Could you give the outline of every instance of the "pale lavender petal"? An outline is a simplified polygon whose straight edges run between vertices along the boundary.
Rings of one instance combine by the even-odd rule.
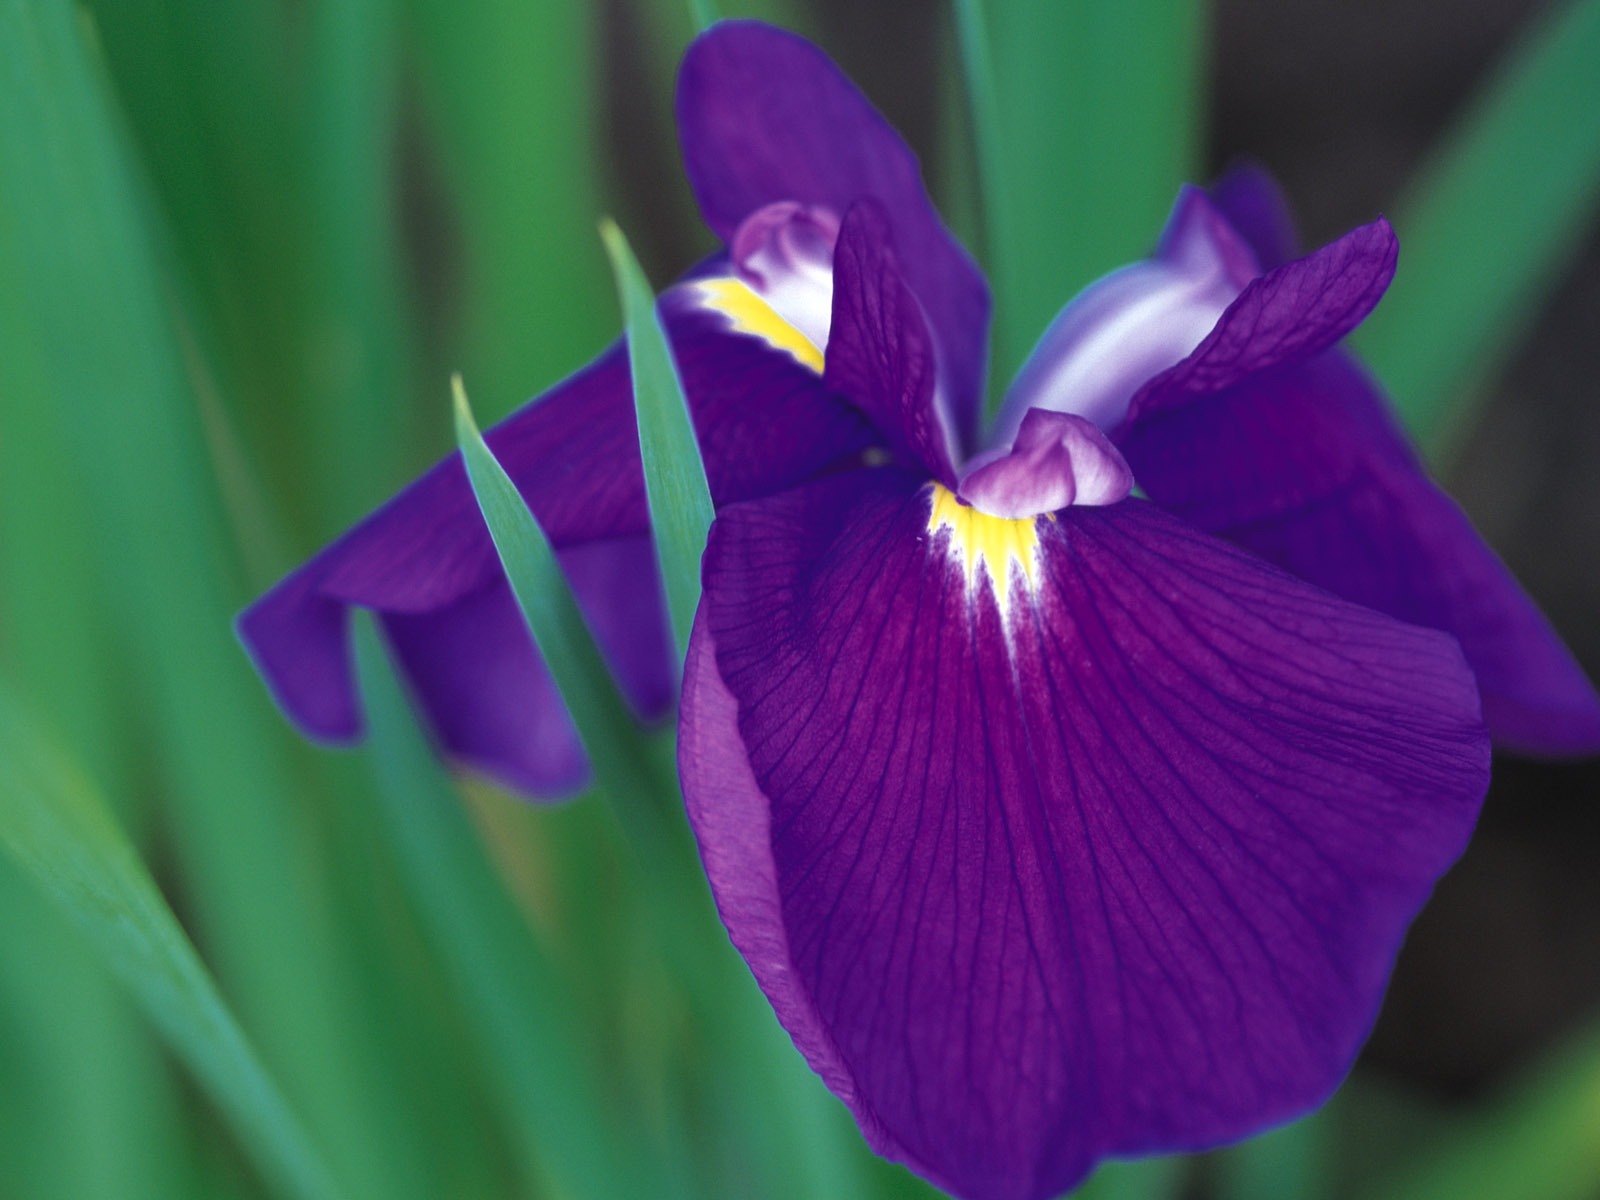
[[[1405,927],[1468,838],[1487,779],[1488,755],[1471,678],[1453,641],[1334,599],[1135,500],[1034,521],[1039,557],[1002,605],[986,573],[969,574],[915,477],[890,468],[848,474],[720,512],[712,532],[681,723],[680,777],[721,915],[797,1045],[856,1116],[874,1147],[969,1200],[1042,1200],[1073,1186],[1101,1157],[1207,1146],[1283,1121],[1319,1103],[1339,1083],[1370,1027]]]
[[[1076,504],[1098,506],[1116,503],[1130,495],[1134,475],[1117,449],[1094,424],[1077,415],[1033,409],[1025,416],[1012,449],[968,470],[960,483],[960,497],[987,515],[1008,518],[1030,517]]]
[[[1143,385],[1128,408],[1128,420],[1223,390],[1262,370],[1314,356],[1338,342],[1372,310],[1392,279],[1399,249],[1391,227],[1381,217],[1307,256],[1270,271],[1245,288],[1193,354]]]
[[[743,279],[790,325],[821,351],[826,351],[832,314],[833,254],[839,231],[839,218],[828,211],[789,201],[766,206],[744,220],[729,245],[729,257]]]
[[[390,629],[435,630],[451,644],[474,639],[471,659],[523,653],[507,641],[505,622],[484,624],[480,631],[447,615],[463,602],[503,583],[500,566],[458,457],[445,460],[262,596],[238,618],[239,635],[280,707],[309,737],[341,743],[361,736],[362,722],[352,671],[347,608],[360,605],[390,617],[431,618],[422,623],[388,622]],[[643,682],[660,678],[666,660],[657,611],[653,569],[631,549],[649,530],[626,354],[620,345],[487,433],[487,440],[558,549],[571,561],[580,547],[615,545],[610,554],[631,559],[636,574],[623,588],[579,588],[590,618],[605,626],[615,612],[628,612],[640,636],[615,639],[617,664],[641,714],[660,715],[669,695]],[[755,337],[729,332],[724,319],[692,302],[687,283],[663,296],[662,309],[696,421],[713,494],[719,503],[762,495],[854,459],[881,438],[860,413],[829,392],[817,374]],[[500,772],[503,778],[569,778],[565,760],[553,757],[545,770],[528,760],[537,747],[561,742],[557,733],[529,735],[523,761]],[[502,713],[500,727],[530,729],[551,706],[532,690],[522,713]],[[411,681],[427,712],[443,713],[444,701],[429,702],[431,674]],[[436,732],[448,747],[465,746],[464,733]],[[424,661],[413,635],[411,661]]]
[[[1119,426],[1133,397],[1146,382],[1188,357],[1209,334],[1232,302],[1257,274],[1253,255],[1199,189],[1185,187],[1175,205],[1155,257],[1111,273],[1075,297],[1052,322],[1009,389],[991,440],[1002,445],[1014,438],[1026,412],[1036,408],[1075,413],[1108,430]]]
[[[747,217],[769,204],[789,201],[826,208],[841,217],[861,197],[876,197],[892,216],[894,240],[909,284],[924,308],[936,337],[957,433],[970,443],[975,437],[986,371],[989,294],[981,274],[942,223],[926,193],[915,156],[886,121],[822,52],[793,34],[754,22],[725,20],[702,35],[688,48],[678,80],[677,112],[687,174],[708,225],[727,242]]]
[[[1367,375],[1341,350],[1299,364],[1267,372],[1224,392],[1150,415],[1127,429],[1118,441],[1148,496],[1191,523],[1243,546],[1321,587],[1404,620],[1444,630],[1458,638],[1478,678],[1487,724],[1498,746],[1541,756],[1600,752],[1600,698],[1554,630],[1450,498],[1429,480]]]
[[[868,415],[906,467],[919,467],[953,488],[955,481],[949,436],[942,416],[934,348],[922,311],[902,276],[888,236],[888,220],[878,203],[867,199],[851,209],[843,220],[834,258],[833,318],[825,374],[826,383]]]

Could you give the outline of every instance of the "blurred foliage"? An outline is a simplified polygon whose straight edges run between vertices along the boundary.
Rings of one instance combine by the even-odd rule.
[[[683,242],[685,193],[641,194],[606,139],[624,83],[650,105],[652,144],[668,145],[671,65],[711,5],[685,2],[271,0],[0,1],[0,583],[0,906],[0,1193],[8,1197],[531,1196],[918,1197],[932,1189],[867,1152],[848,1117],[796,1055],[717,924],[671,792],[670,737],[619,729],[659,833],[603,793],[544,809],[438,772],[372,637],[361,644],[375,743],[352,756],[306,747],[273,710],[231,633],[232,617],[255,593],[450,447],[447,377],[458,369],[494,418],[595,355],[620,327],[596,223],[609,210],[640,232],[645,261],[681,270],[705,244]],[[951,163],[976,162],[982,189],[946,188],[955,210],[981,212],[981,249],[995,271],[1001,379],[1072,290],[1150,246],[1178,181],[1196,171],[1206,89],[1205,6],[972,0],[944,32],[980,87],[971,109],[957,72],[927,96],[948,117]],[[1600,176],[1600,3],[1584,0],[1552,16],[1461,119],[1399,219],[1418,278],[1398,291],[1369,347],[1424,433],[1441,426],[1470,380],[1496,363],[1593,215]],[[1110,1165],[1083,1190],[1095,1198],[1175,1196],[1191,1185],[1232,1200],[1358,1196],[1579,1197],[1597,1192],[1600,1062],[1581,1040],[1566,1061],[1500,1095],[1449,1111],[1356,1081],[1311,1120],[1211,1158]],[[779,15],[813,32],[804,6],[721,2],[721,15]]]

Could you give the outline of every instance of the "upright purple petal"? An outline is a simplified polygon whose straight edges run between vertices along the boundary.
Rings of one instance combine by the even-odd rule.
[[[1390,226],[1381,217],[1307,256],[1276,268],[1250,283],[1224,313],[1211,333],[1188,358],[1143,385],[1127,410],[1130,422],[1153,410],[1186,403],[1194,397],[1218,392],[1270,367],[1310,357],[1340,341],[1372,310],[1392,280],[1399,248]]]
[[[1103,1156],[1206,1146],[1292,1117],[1329,1095],[1366,1037],[1405,927],[1468,838],[1487,779],[1487,753],[1472,680],[1453,641],[1339,601],[1134,501],[989,529],[946,529],[916,477],[888,468],[839,476],[719,513],[705,560],[705,592],[685,683],[679,771],[721,915],[801,1051],[855,1114],[874,1146],[969,1200],[1042,1200],[1072,1186]],[[1032,561],[992,562],[994,547],[1027,548]]]
[[[451,752],[513,783],[571,778],[566,725],[546,727],[554,703],[520,624],[468,614],[505,614],[484,596],[504,587],[500,566],[458,456],[443,461],[256,601],[238,620],[239,634],[279,705],[306,734],[323,741],[351,741],[363,731],[348,641],[348,606],[379,611],[436,737]],[[619,346],[489,431],[486,439],[568,565],[589,558],[581,547],[598,546],[632,573],[627,587],[577,586],[588,616],[602,629],[624,623],[639,635],[615,637],[613,662],[641,715],[658,716],[671,700],[663,685],[668,661],[655,588],[638,584],[654,577],[648,556],[639,556],[648,521],[626,353]],[[713,495],[722,503],[793,485],[882,441],[860,412],[830,393],[817,374],[759,338],[730,331],[724,317],[697,304],[687,283],[663,296],[662,309],[697,426]],[[481,702],[466,702],[468,664],[500,662],[493,687],[485,685]]]
[[[1118,441],[1145,493],[1173,513],[1347,599],[1457,636],[1479,682],[1487,724],[1498,746],[1541,756],[1600,752],[1600,698],[1554,630],[1450,498],[1429,480],[1371,382],[1348,354],[1333,350],[1311,360],[1264,373],[1213,396],[1151,414],[1125,430]]]
[[[953,488],[956,479],[941,408],[933,343],[917,301],[903,280],[888,234],[888,220],[878,203],[867,199],[851,208],[843,221],[834,256],[833,316],[825,374],[827,384],[867,414],[884,434],[890,447],[907,467],[921,467]]]
[[[1230,168],[1220,180],[1208,189],[1212,201],[1233,227],[1250,245],[1263,269],[1271,270],[1298,256],[1300,242],[1286,198],[1273,177],[1256,163],[1244,162]]]
[[[1077,414],[1110,431],[1121,424],[1135,395],[1149,380],[1188,358],[1212,332],[1231,304],[1258,274],[1253,254],[1201,190],[1185,186],[1173,208],[1155,256],[1109,274],[1072,299],[1053,321],[1010,386],[990,442],[1009,445],[1027,413],[1037,408]]]
[[[986,369],[989,293],[980,273],[942,223],[924,188],[916,158],[896,132],[823,53],[798,36],[753,21],[721,21],[691,44],[678,77],[677,114],[687,173],[707,224],[727,242],[746,218],[766,205],[787,201],[825,207],[842,217],[859,198],[875,197],[893,217],[895,241],[910,285],[924,308],[936,336],[958,434],[969,442],[975,438]]]

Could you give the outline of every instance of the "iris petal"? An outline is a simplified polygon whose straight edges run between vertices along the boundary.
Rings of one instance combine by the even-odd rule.
[[[1304,359],[1334,345],[1360,323],[1381,298],[1394,274],[1399,245],[1389,224],[1382,218],[1347,234],[1307,256],[1275,268],[1250,283],[1228,307],[1212,331],[1190,356],[1142,386],[1128,408],[1129,422],[1146,413],[1221,390],[1279,364]]]
[[[1478,678],[1487,725],[1499,746],[1546,756],[1600,751],[1600,698],[1549,623],[1451,499],[1431,481],[1389,414],[1380,393],[1348,354],[1337,350],[1267,373],[1204,400],[1151,415],[1127,430],[1118,442],[1146,493],[1173,513],[1345,598],[1411,622],[1449,631],[1458,638]]]
[[[520,787],[527,781],[573,779],[562,731],[546,729],[553,707],[521,622],[487,619],[480,625],[460,617],[480,605],[499,612],[483,595],[504,583],[497,558],[458,457],[445,460],[262,596],[241,615],[239,633],[278,703],[307,735],[328,741],[350,741],[363,729],[350,663],[347,607],[356,604],[404,620],[385,621],[392,638],[413,648],[401,660],[444,748]],[[620,345],[489,431],[487,440],[569,566],[590,575],[624,563],[627,582],[587,586],[576,576],[580,602],[599,629],[626,624],[641,635],[613,637],[613,663],[641,715],[658,716],[667,708],[667,645],[654,635],[660,629],[659,597],[637,580],[654,576],[637,551],[649,529],[626,353]],[[758,338],[729,331],[721,316],[695,302],[692,282],[668,291],[662,309],[699,433],[713,495],[721,503],[786,487],[882,441],[861,413],[831,394],[816,373]],[[505,658],[495,705],[512,707],[486,719],[486,732],[474,735],[466,717],[448,718],[449,703],[479,711],[453,679],[460,669],[420,648],[424,628],[456,648],[457,663]]]
[[[1257,164],[1247,161],[1231,167],[1222,178],[1208,189],[1212,201],[1236,231],[1251,247],[1262,269],[1272,269],[1298,256],[1299,238],[1285,197],[1272,176]]]
[[[1430,480],[1379,390],[1351,355],[1336,349],[1276,367],[1217,392],[1150,412],[1121,431],[1118,440],[1146,492],[1169,510],[1337,594],[1400,618],[1449,632],[1458,638],[1478,678],[1489,730],[1500,747],[1540,756],[1600,752],[1600,697],[1552,627],[1451,499]],[[1213,190],[1217,206],[1268,266],[1294,257],[1296,239],[1286,200],[1269,175],[1249,165],[1233,169]]]
[[[986,369],[989,292],[981,274],[943,224],[926,193],[916,158],[897,133],[823,53],[795,35],[754,22],[724,20],[696,39],[686,54],[678,82],[677,115],[687,174],[707,224],[727,242],[745,219],[766,206],[784,201],[819,206],[842,215],[861,197],[875,197],[895,218],[894,236],[907,276],[936,336],[958,434],[969,443],[975,439]]]
[[[855,204],[843,220],[835,251],[832,329],[825,376],[829,385],[873,419],[905,466],[926,470],[951,487],[956,482],[949,441],[940,408],[939,377],[932,339],[916,299],[904,280],[891,245],[888,217],[876,202],[868,200]]]
[[[1334,1089],[1368,1031],[1404,928],[1468,838],[1488,776],[1474,685],[1453,641],[1341,602],[1136,501],[1038,519],[1039,577],[1004,619],[991,590],[970,588],[945,535],[929,537],[930,492],[893,467],[836,477],[719,514],[705,560],[706,589],[685,684],[679,771],[721,915],[802,1052],[850,1107],[875,1146],[959,1194],[979,1200],[1054,1196],[1106,1155],[1207,1145],[1303,1112]]]

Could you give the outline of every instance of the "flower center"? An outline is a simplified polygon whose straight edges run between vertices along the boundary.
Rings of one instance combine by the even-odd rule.
[[[986,577],[1003,616],[1008,613],[1014,588],[1034,591],[1039,565],[1038,517],[1010,518],[992,516],[962,502],[951,490],[936,482],[930,485],[930,510],[927,527],[931,542],[936,542],[941,532],[947,532],[946,553],[962,567],[969,597],[977,591],[980,575]]]

